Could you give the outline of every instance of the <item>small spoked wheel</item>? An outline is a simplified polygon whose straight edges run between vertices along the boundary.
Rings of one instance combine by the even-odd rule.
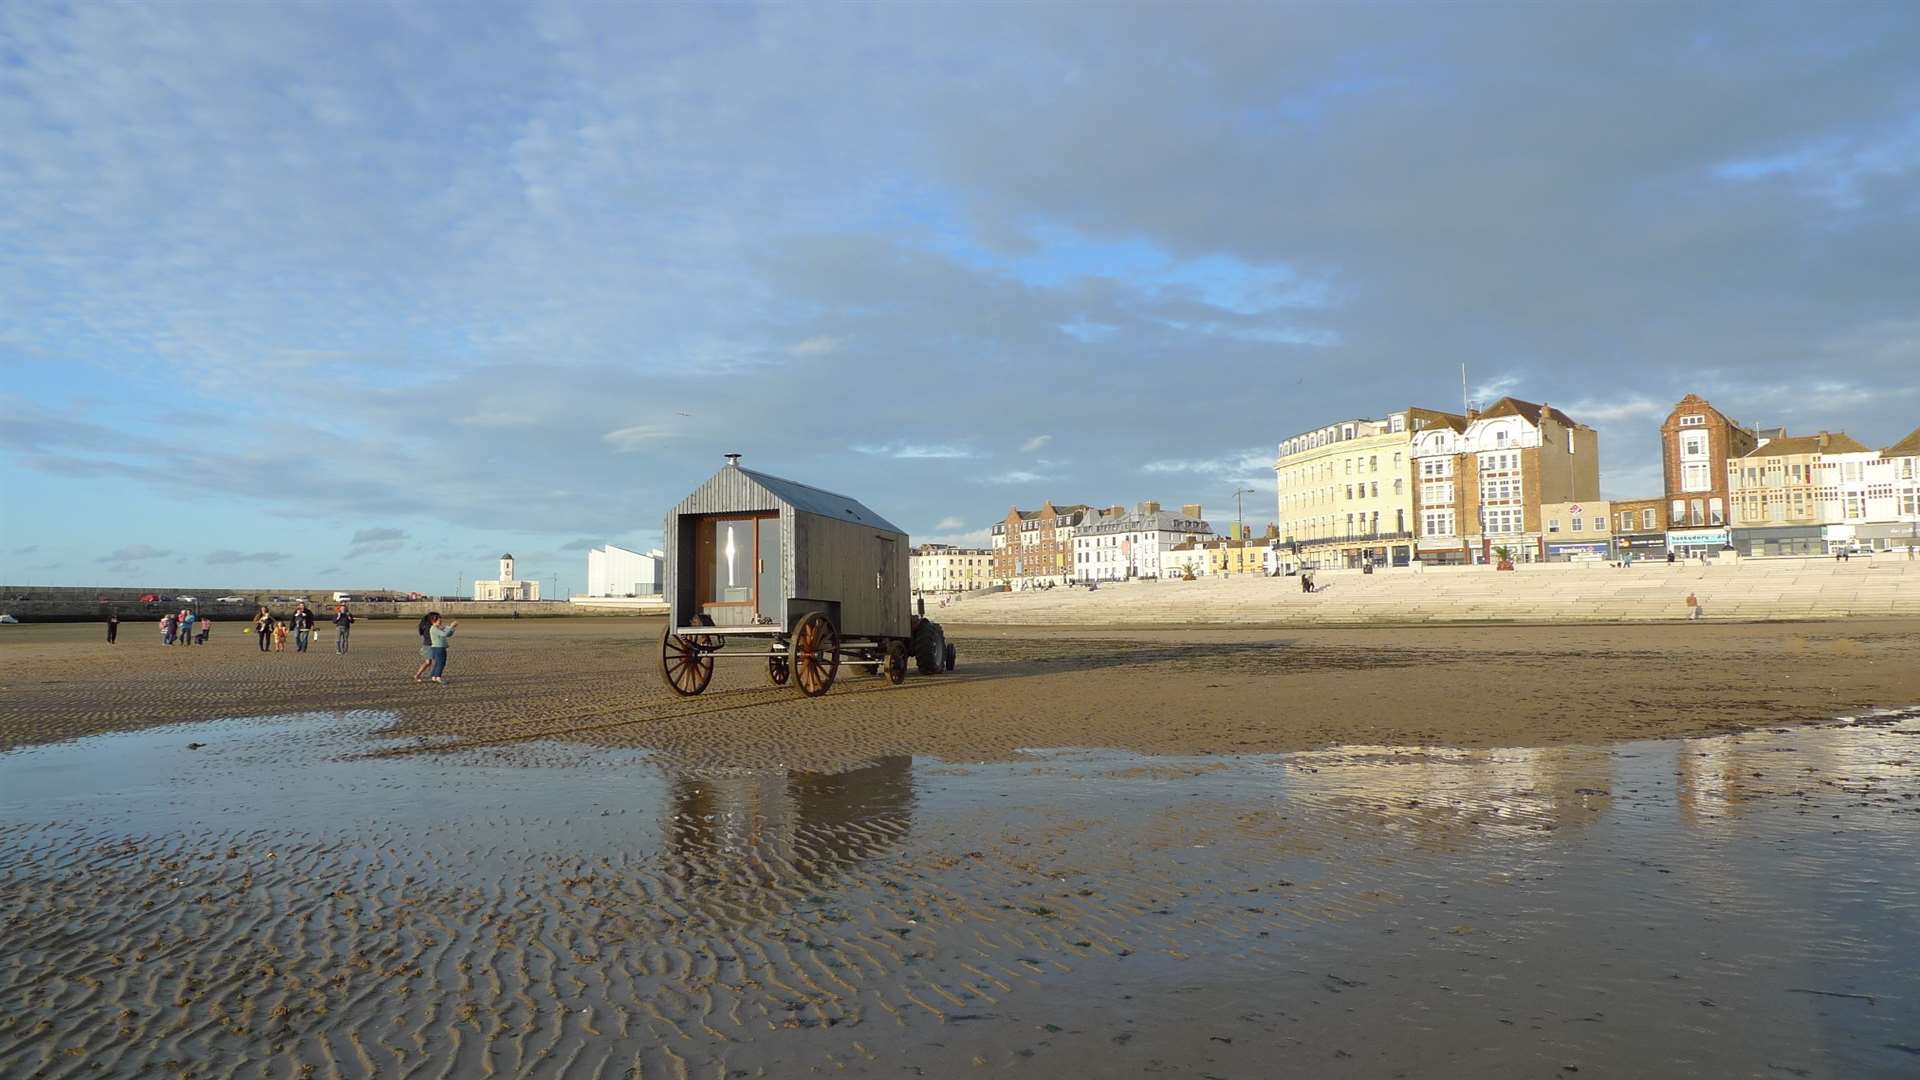
[[[802,618],[793,633],[790,650],[794,679],[805,696],[818,697],[830,689],[837,673],[840,659],[838,635],[825,615],[812,611]]]
[[[775,687],[788,685],[791,674],[791,665],[788,657],[784,655],[773,655],[768,657],[768,672],[770,680]]]
[[[670,626],[663,637],[661,657],[661,669],[664,681],[673,691],[682,696],[694,696],[702,693],[711,680],[715,662],[710,650],[699,647],[694,639],[677,635]]]
[[[908,659],[904,644],[895,640],[887,645],[884,656],[884,674],[891,684],[898,685],[904,682],[906,676]]]

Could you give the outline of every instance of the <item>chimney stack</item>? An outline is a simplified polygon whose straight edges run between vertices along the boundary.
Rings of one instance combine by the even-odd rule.
[[[1182,509],[1182,516],[1191,520],[1200,520],[1203,516],[1201,504],[1183,504]]]
[[[734,467],[738,467],[742,454],[737,453],[729,453],[724,455],[728,466]]]

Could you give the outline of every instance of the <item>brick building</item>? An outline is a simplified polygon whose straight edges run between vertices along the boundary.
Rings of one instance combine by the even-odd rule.
[[[1737,424],[1696,394],[1688,394],[1675,407],[1661,426],[1669,547],[1683,554],[1726,548],[1731,541],[1728,462],[1745,456],[1758,446],[1761,438],[1753,431]]]
[[[1031,512],[1012,507],[1004,520],[992,526],[993,578],[1017,588],[1043,582],[1066,583],[1070,578],[1073,561],[1075,533],[1091,509],[1083,503],[1056,507],[1050,500]]]
[[[1481,412],[1469,412],[1463,423],[1453,419],[1431,425],[1412,437],[1413,502],[1419,558],[1427,563],[1493,562],[1495,548],[1508,547],[1517,561],[1539,561],[1548,557],[1547,534],[1543,506],[1600,500],[1597,432],[1551,406],[1506,397]]]

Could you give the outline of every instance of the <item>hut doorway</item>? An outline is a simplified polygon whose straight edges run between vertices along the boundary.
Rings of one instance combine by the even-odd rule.
[[[715,618],[723,625],[751,622],[747,612],[769,621],[778,621],[783,593],[780,587],[781,554],[778,515],[745,515],[711,518],[701,523],[698,540],[703,554],[698,563],[698,592],[702,608],[732,608],[742,613],[734,619]]]

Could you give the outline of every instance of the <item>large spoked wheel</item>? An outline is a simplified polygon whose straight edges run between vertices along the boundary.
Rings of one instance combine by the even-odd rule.
[[[836,676],[840,659],[838,636],[830,621],[820,612],[811,612],[804,616],[795,629],[790,648],[794,678],[805,696],[818,697],[830,689]]]
[[[773,655],[768,658],[768,672],[770,680],[775,687],[788,685],[791,674],[791,667],[788,656],[783,655]]]
[[[662,676],[668,687],[681,696],[695,696],[704,691],[712,677],[715,661],[710,652],[695,644],[693,640],[676,635],[670,626],[663,637],[661,657]]]
[[[908,660],[904,644],[898,641],[888,643],[885,652],[884,673],[890,684],[899,685],[905,681]]]

